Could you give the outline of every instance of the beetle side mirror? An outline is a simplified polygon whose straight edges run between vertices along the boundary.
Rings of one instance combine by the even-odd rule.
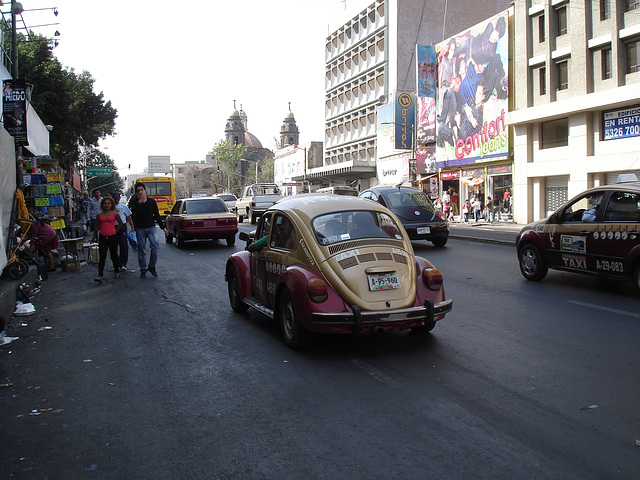
[[[558,213],[554,213],[549,219],[549,223],[559,224],[562,223],[561,220],[560,216]]]
[[[239,239],[243,241],[248,242],[252,240],[248,233],[244,232],[240,232],[239,235]]]

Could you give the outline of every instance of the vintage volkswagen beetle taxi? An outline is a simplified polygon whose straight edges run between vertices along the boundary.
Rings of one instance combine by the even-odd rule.
[[[233,311],[241,312],[251,307],[279,321],[285,343],[292,348],[303,348],[309,341],[311,332],[353,334],[376,333],[396,329],[410,329],[420,332],[429,332],[452,308],[452,301],[445,298],[442,274],[426,259],[415,256],[409,238],[397,217],[385,207],[367,199],[334,195],[309,194],[291,197],[278,202],[263,215],[253,236],[256,240],[255,246],[248,245],[248,250],[258,250],[237,252],[227,260],[225,279],[228,283],[229,300]],[[246,233],[240,239],[249,238]]]

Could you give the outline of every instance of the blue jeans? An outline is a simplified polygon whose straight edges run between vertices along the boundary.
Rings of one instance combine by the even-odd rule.
[[[119,249],[119,255],[120,267],[126,267],[128,260],[128,250],[129,248],[127,236],[127,228],[125,225],[117,234],[118,243]]]
[[[141,272],[145,272],[149,269],[154,270],[156,265],[159,246],[156,237],[156,227],[155,226],[148,228],[136,228],[136,232],[138,247],[138,259],[140,270]],[[146,244],[148,238],[151,251],[148,265],[147,266],[146,253]]]

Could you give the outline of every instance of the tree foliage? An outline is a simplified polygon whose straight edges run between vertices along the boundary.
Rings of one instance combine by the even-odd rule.
[[[229,138],[218,142],[209,153],[216,158],[218,167],[213,175],[213,182],[223,185],[227,185],[231,192],[238,194],[241,188],[246,182],[241,175],[240,160],[247,154],[247,147],[244,145],[235,145]]]
[[[19,77],[34,85],[31,103],[44,123],[54,126],[50,136],[50,145],[51,157],[59,159],[66,168],[79,159],[79,145],[90,147],[97,147],[99,140],[114,134],[117,110],[113,108],[110,101],[105,101],[102,93],[94,93],[94,80],[89,72],[76,73],[73,68],[63,67],[53,54],[51,39],[31,33],[28,41],[21,35],[19,41],[18,57]]]

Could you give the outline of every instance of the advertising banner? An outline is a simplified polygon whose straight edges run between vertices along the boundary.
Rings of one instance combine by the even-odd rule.
[[[437,103],[436,152],[437,167],[442,168],[459,165],[466,165],[508,158],[508,133],[505,117],[508,110],[508,12],[505,11],[437,45],[436,44],[438,72],[437,84],[438,88]]]
[[[416,112],[414,95],[410,93],[399,93],[395,103],[395,112],[394,116],[395,130],[395,148],[399,150],[412,150],[415,124],[415,116]]]
[[[611,140],[636,136],[640,136],[640,106],[633,107],[604,113],[604,140]]]
[[[436,74],[435,47],[431,45],[416,45],[417,73],[418,97],[436,97]]]
[[[28,146],[27,135],[27,112],[26,83],[24,79],[17,79],[13,80],[3,80],[3,121],[5,129],[15,138],[16,145]]]

